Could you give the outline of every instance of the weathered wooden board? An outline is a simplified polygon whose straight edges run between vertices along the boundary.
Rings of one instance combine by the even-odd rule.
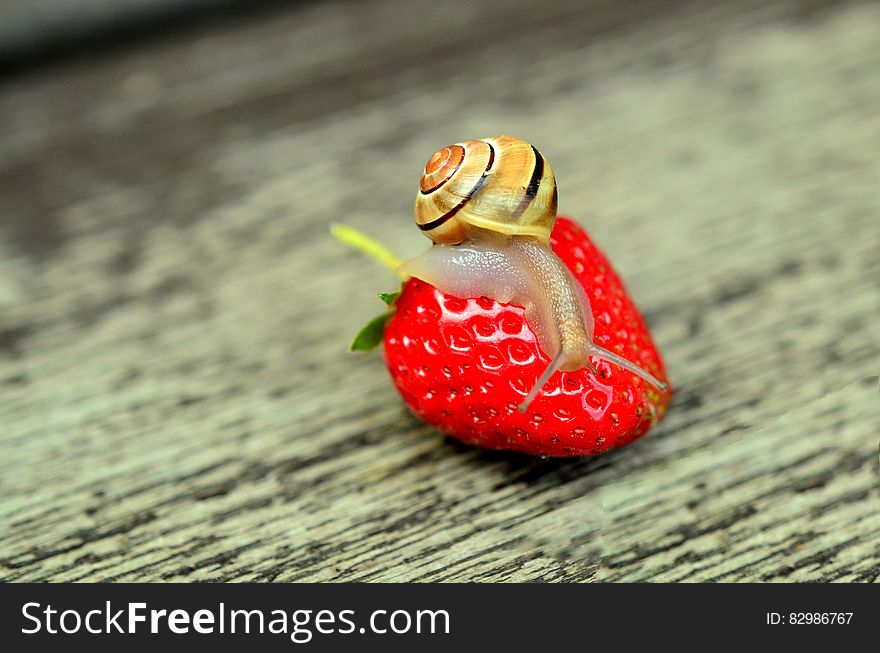
[[[287,12],[109,51],[6,78],[0,93],[0,577],[7,580],[876,580],[880,575],[880,389],[880,5],[859,3],[540,3],[434,3],[415,10],[411,2],[311,3]],[[427,245],[409,220],[415,181],[428,153],[449,142],[499,132],[518,134],[538,144],[558,174],[562,210],[579,218],[614,260],[654,330],[678,391],[668,418],[632,447],[595,459],[556,461],[477,451],[444,439],[408,415],[384,373],[381,357],[346,353],[350,335],[380,308],[374,293],[393,288],[394,278],[330,240],[327,225],[340,220],[376,234],[405,256]]]

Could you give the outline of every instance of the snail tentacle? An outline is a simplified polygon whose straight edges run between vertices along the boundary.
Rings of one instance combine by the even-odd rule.
[[[655,377],[647,371],[624,358],[598,345],[592,344],[592,355],[603,360],[613,363],[631,372],[663,391],[668,390],[668,385]]]

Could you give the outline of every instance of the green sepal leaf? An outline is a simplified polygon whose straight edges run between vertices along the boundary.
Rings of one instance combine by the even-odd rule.
[[[386,304],[390,306],[394,304],[401,294],[400,290],[395,292],[387,293],[380,293],[379,296]]]
[[[350,347],[350,351],[370,351],[377,347],[379,343],[383,340],[384,330],[388,322],[393,315],[393,311],[389,311],[375,318],[365,325],[355,337]]]

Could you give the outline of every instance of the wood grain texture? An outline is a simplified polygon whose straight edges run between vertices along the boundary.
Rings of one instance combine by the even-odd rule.
[[[6,580],[75,580],[876,581],[880,575],[880,488],[878,484],[880,327],[880,6],[860,3],[541,3],[435,3],[413,12],[409,2],[317,3],[236,25],[213,27],[18,75],[0,89],[0,577]],[[403,256],[427,246],[411,222],[411,202],[425,157],[444,144],[502,131],[534,141],[558,173],[561,210],[584,223],[625,277],[665,356],[677,394],[666,421],[634,446],[594,459],[556,461],[482,452],[446,440],[408,415],[385,374],[381,357],[349,355],[346,341],[380,306],[374,293],[393,289],[394,278],[329,239],[328,223],[342,220],[384,239]]]

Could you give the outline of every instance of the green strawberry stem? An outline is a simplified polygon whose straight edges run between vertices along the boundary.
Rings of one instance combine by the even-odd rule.
[[[339,241],[374,259],[400,276],[398,269],[402,262],[391,250],[373,238],[354,228],[343,224],[332,224],[330,228],[332,235]]]

